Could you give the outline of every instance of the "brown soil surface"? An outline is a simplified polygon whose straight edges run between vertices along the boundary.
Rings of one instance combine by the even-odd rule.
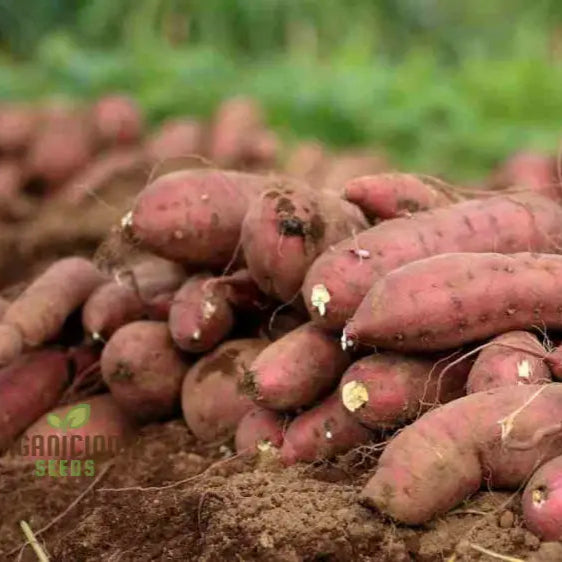
[[[449,515],[418,529],[398,527],[358,504],[357,494],[375,463],[367,449],[349,454],[334,463],[286,469],[279,468],[274,459],[246,460],[229,455],[228,444],[203,445],[195,440],[182,421],[146,427],[136,442],[111,462],[96,465],[97,474],[107,470],[93,486],[94,478],[56,478],[34,476],[32,466],[13,459],[0,461],[0,560],[37,560],[29,547],[20,554],[23,537],[18,523],[24,519],[37,532],[59,515],[87,488],[91,488],[78,504],[39,536],[52,561],[70,562],[119,561],[123,562],[164,561],[343,561],[443,561],[494,560],[481,549],[534,562],[562,560],[562,543],[541,543],[521,526],[518,499],[506,494],[483,492]]]

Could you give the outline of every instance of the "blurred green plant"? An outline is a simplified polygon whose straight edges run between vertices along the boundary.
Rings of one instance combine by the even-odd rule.
[[[127,91],[139,99],[152,123],[176,114],[208,116],[223,98],[240,93],[256,96],[264,105],[269,121],[289,140],[312,136],[335,146],[368,145],[385,147],[399,167],[461,179],[472,179],[519,147],[556,151],[558,147],[562,120],[562,5],[554,0],[476,0],[467,4],[442,0],[189,0],[53,0],[49,2],[0,0],[0,97],[5,99],[36,98],[59,93],[88,100],[108,91]]]

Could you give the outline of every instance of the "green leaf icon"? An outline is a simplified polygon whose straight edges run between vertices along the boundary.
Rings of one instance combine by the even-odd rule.
[[[47,416],[47,422],[51,427],[56,428],[61,428],[62,426],[62,420],[58,415],[53,413],[49,413]]]
[[[74,429],[79,428],[85,425],[89,419],[90,415],[90,405],[86,403],[82,404],[79,404],[75,406],[67,413],[64,421],[64,425],[65,429],[69,428]]]

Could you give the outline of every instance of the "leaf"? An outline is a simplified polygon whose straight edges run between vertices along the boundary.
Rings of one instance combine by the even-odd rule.
[[[86,403],[82,404],[79,404],[74,407],[66,414],[65,421],[65,427],[74,429],[79,428],[85,425],[89,419],[90,415],[90,405]]]
[[[49,413],[47,416],[47,422],[51,427],[56,428],[61,428],[62,424],[62,420],[58,415],[53,413]]]

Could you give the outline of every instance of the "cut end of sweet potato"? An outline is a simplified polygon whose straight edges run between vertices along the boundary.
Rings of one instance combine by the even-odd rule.
[[[317,284],[312,288],[311,297],[311,305],[316,309],[321,317],[325,316],[327,311],[326,306],[331,300],[331,296],[328,290],[325,285],[321,284]]]
[[[353,380],[343,385],[341,393],[342,404],[351,412],[354,412],[368,402],[369,398],[368,392],[366,387],[363,383]]]
[[[253,400],[257,400],[259,397],[259,391],[258,386],[255,379],[255,372],[250,370],[246,370],[243,375],[239,387],[242,392]]]

